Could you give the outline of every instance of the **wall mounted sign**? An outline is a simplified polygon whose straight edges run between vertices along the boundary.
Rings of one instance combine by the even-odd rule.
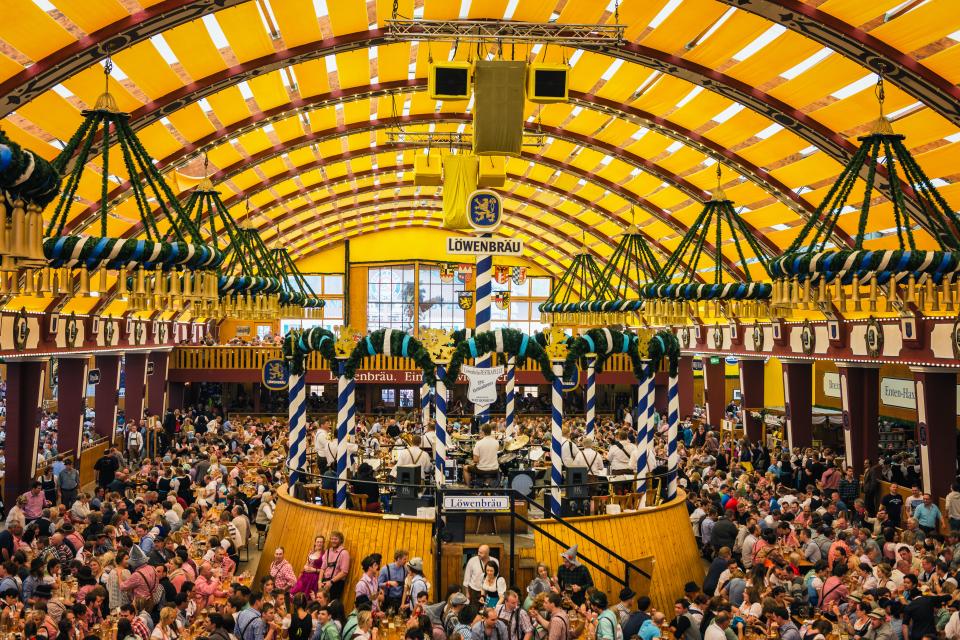
[[[262,371],[262,382],[265,387],[272,391],[279,391],[287,388],[289,383],[289,371],[285,361],[278,359],[267,360]]]
[[[493,233],[498,229],[502,221],[502,202],[500,197],[496,192],[488,190],[476,190],[467,197],[467,221],[473,229],[482,233]]]

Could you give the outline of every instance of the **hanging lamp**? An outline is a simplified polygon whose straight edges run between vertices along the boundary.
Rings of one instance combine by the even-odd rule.
[[[23,292],[42,296],[50,292],[49,271],[44,268],[47,262],[43,254],[42,239],[43,229],[41,212],[45,206],[57,197],[61,180],[60,175],[53,165],[41,157],[15,143],[0,130],[0,295],[15,295],[21,291],[20,274],[24,275]]]
[[[539,306],[542,322],[552,324],[577,324],[584,319],[580,307],[602,278],[602,273],[594,258],[584,246],[583,250],[574,257],[572,262],[552,290],[549,298]]]
[[[652,281],[660,270],[660,266],[650,247],[633,220],[634,212],[631,207],[631,223],[624,231],[608,262],[593,286],[579,306],[580,320],[583,325],[597,326],[611,324],[636,324],[639,319],[638,315],[645,305],[639,294],[639,286],[644,282]]]
[[[725,303],[726,313],[738,317],[758,317],[765,309],[763,302],[770,297],[772,288],[769,283],[753,281],[750,265],[757,262],[768,276],[769,255],[737,212],[721,187],[721,166],[717,163],[717,186],[712,195],[668,259],[655,282],[641,287],[641,295],[650,301],[648,309],[650,316],[666,324],[685,323],[690,314],[686,303],[712,302],[714,315],[721,315],[721,302]],[[724,267],[723,244],[728,241],[733,243],[743,275],[742,280],[732,279]],[[707,255],[713,263],[704,269],[700,269],[701,261]]]
[[[67,172],[62,190],[45,233],[43,251],[51,267],[59,269],[54,280],[54,290],[72,295],[74,280],[78,281],[80,295],[90,292],[91,272],[99,270],[99,291],[106,291],[108,271],[118,271],[120,294],[131,276],[136,294],[153,297],[157,309],[165,308],[168,301],[169,271],[186,268],[191,290],[209,299],[216,296],[216,275],[213,271],[222,262],[223,256],[216,248],[205,243],[198,230],[186,216],[172,191],[156,168],[152,159],[130,126],[129,115],[120,111],[109,89],[112,62],[108,59],[104,68],[106,88],[92,109],[83,112],[83,122],[53,163],[58,172]],[[144,238],[121,238],[108,236],[108,217],[112,214],[109,199],[111,163],[118,160],[111,150],[119,151],[120,159],[129,177],[130,191],[125,197],[133,198],[138,212]],[[99,236],[76,234],[64,235],[64,229],[77,198],[78,188],[90,161],[98,157],[101,165],[99,211]],[[152,213],[151,204],[157,207],[159,215]],[[161,233],[160,227],[165,224],[168,228]]]
[[[881,114],[870,133],[859,138],[861,145],[829,190],[825,198],[783,255],[771,262],[771,273],[774,278],[773,305],[782,312],[833,305],[841,312],[870,310],[877,312],[882,300],[882,310],[889,312],[895,306],[912,305],[922,311],[953,311],[958,308],[957,272],[960,268],[960,219],[927,176],[904,144],[905,136],[895,133],[883,111],[884,91],[882,75],[878,80],[876,91]],[[876,170],[881,163],[886,167],[890,189],[894,228],[884,236],[895,237],[895,248],[870,248],[867,242],[883,237],[867,231],[876,187]],[[857,225],[852,248],[837,248],[828,241],[843,215],[855,212]],[[862,202],[858,207],[847,204],[864,168],[866,176]],[[926,243],[935,248],[919,249],[916,227],[921,221],[931,237]],[[905,202],[910,193],[925,215],[922,221],[913,216]]]
[[[281,312],[284,318],[310,318],[317,319],[321,317],[321,310],[325,305],[325,301],[316,294],[290,256],[287,248],[279,247],[270,251],[273,262],[277,265],[283,285],[283,290],[280,295]]]

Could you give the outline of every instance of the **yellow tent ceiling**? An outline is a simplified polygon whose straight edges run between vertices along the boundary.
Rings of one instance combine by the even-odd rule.
[[[424,91],[427,60],[475,55],[476,47],[386,41],[383,29],[394,4],[389,0],[226,0],[227,9],[202,15],[209,3],[187,0],[165,4],[167,16],[147,0],[7,0],[0,32],[0,113],[5,133],[48,158],[55,156],[102,88],[100,56],[89,54],[121,32],[143,35],[113,53],[112,91],[171,183],[185,189],[200,172],[204,152],[234,216],[261,229],[267,242],[280,241],[304,259],[350,236],[404,224],[436,226],[440,219],[437,189],[412,186],[413,157],[424,149],[390,142],[385,132],[402,117],[406,131],[471,131],[468,102],[432,102]],[[766,245],[782,249],[796,234],[842,166],[836,146],[851,147],[877,116],[872,70],[817,41],[724,0],[570,0],[402,0],[400,15],[430,19],[502,19],[569,22],[613,22],[616,8],[628,42],[614,52],[506,45],[506,56],[570,61],[572,102],[528,109],[528,130],[544,130],[548,144],[508,160],[505,194],[510,224],[502,233],[524,239],[535,262],[557,274],[581,248],[581,230],[588,248],[602,259],[611,253],[618,233],[633,217],[661,253],[675,247],[714,184],[714,163],[720,159],[726,191]],[[953,0],[930,0],[922,3],[794,0],[850,32],[879,43],[899,62],[908,61],[936,86],[954,86],[960,54],[960,18]],[[885,108],[930,177],[945,187],[957,181],[952,152],[960,136],[959,119],[888,81]],[[91,163],[70,228],[82,229],[99,194],[97,162]],[[135,233],[136,212],[127,200],[110,222],[111,233]],[[31,83],[56,69],[69,69],[51,89],[31,92]],[[876,216],[874,243],[881,247],[889,220]],[[694,84],[689,69],[702,69],[709,86]],[[958,189],[943,190],[953,206],[960,205]],[[732,244],[723,253],[735,263]]]

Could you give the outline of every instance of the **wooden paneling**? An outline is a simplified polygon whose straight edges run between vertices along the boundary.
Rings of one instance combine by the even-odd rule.
[[[680,497],[670,503],[646,510],[613,515],[570,518],[569,522],[583,532],[584,536],[577,535],[559,523],[548,520],[535,521],[547,533],[563,541],[568,546],[576,543],[580,553],[618,576],[623,569],[623,565],[601,550],[590,539],[595,540],[650,573],[653,581],[638,580],[630,582],[639,593],[646,593],[651,599],[654,607],[662,611],[670,611],[675,599],[683,595],[685,582],[692,580],[700,583],[704,574],[704,567],[695,542],[681,491]],[[560,555],[566,548],[556,544],[535,530],[534,556],[537,562],[543,562],[551,568],[551,575],[555,575],[560,564]],[[588,565],[596,587],[614,598],[619,591],[621,585]]]
[[[434,563],[432,529],[433,521],[333,509],[301,502],[290,498],[285,486],[278,489],[278,500],[273,520],[264,545],[254,584],[259,584],[260,577],[266,573],[277,546],[283,546],[286,556],[298,574],[317,534],[329,538],[331,531],[341,531],[345,537],[345,548],[349,551],[351,560],[344,595],[344,604],[347,611],[353,608],[354,589],[362,573],[360,562],[368,554],[381,553],[385,562],[392,561],[396,548],[405,549],[411,558],[420,556],[423,560],[424,574],[428,581],[433,582]],[[431,601],[435,594],[431,588]]]
[[[81,451],[79,471],[80,475],[80,487],[83,487],[90,483],[94,482],[96,478],[96,474],[93,467],[98,460],[110,446],[110,441],[104,437],[104,439]]]

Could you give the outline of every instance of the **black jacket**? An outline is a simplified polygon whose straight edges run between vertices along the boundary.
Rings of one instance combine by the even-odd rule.
[[[715,524],[711,534],[711,543],[715,548],[728,547],[732,552],[738,533],[738,526],[725,517],[720,517]]]

